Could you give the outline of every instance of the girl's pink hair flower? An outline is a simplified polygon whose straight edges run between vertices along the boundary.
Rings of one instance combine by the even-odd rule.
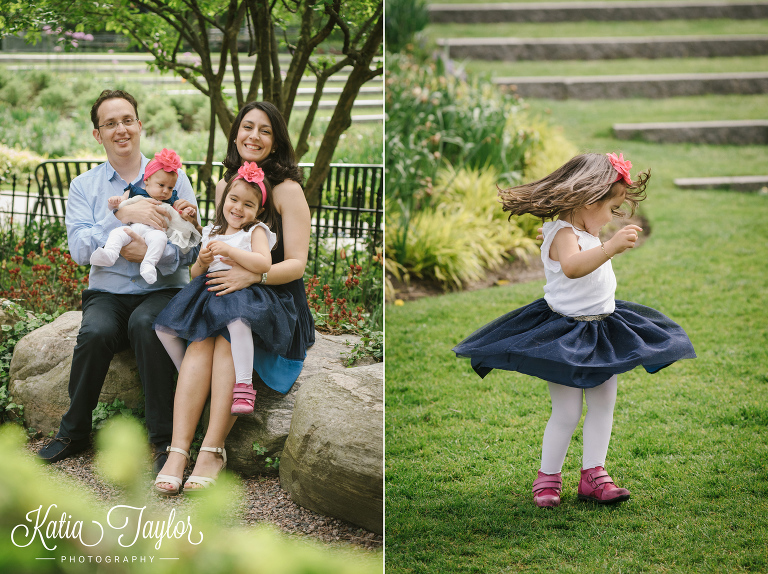
[[[181,159],[175,151],[163,148],[161,152],[156,153],[153,159],[145,167],[144,179],[145,181],[156,172],[161,169],[169,173],[178,173],[178,169],[182,167]]]
[[[622,152],[618,156],[614,153],[608,153],[607,156],[613,166],[619,174],[619,176],[616,181],[623,179],[627,185],[631,185],[632,181],[630,175],[630,170],[632,167],[632,163],[628,160],[624,160]]]
[[[266,201],[266,189],[263,182],[264,180],[264,171],[254,162],[246,162],[238,169],[238,174],[235,179],[241,178],[250,183],[257,183],[262,192],[262,208]]]

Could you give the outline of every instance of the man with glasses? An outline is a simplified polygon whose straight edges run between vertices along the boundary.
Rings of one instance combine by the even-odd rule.
[[[147,248],[143,239],[133,231],[127,229],[133,240],[121,250],[121,256],[112,267],[91,266],[89,288],[83,292],[83,317],[73,356],[69,385],[70,407],[63,417],[58,434],[39,451],[38,456],[47,462],[55,462],[77,454],[89,446],[92,415],[114,354],[130,346],[134,351],[145,397],[146,424],[155,455],[155,473],[164,464],[172,433],[173,379],[175,368],[152,328],[155,317],[189,280],[188,266],[196,260],[199,248],[194,248],[185,254],[169,242],[156,268],[159,272],[157,282],[149,286],[140,276],[139,267]],[[81,265],[89,264],[91,254],[99,247],[103,247],[111,230],[134,223],[143,223],[164,230],[168,223],[163,209],[156,200],[149,199],[110,211],[107,202],[109,196],[122,195],[129,182],[143,188],[144,170],[149,160],[140,151],[141,124],[135,99],[125,91],[104,90],[92,107],[93,136],[105,149],[107,161],[74,179],[70,184],[66,215],[69,248],[73,259]],[[185,173],[180,170],[176,188],[179,198],[188,202],[180,207],[197,206],[191,184]]]

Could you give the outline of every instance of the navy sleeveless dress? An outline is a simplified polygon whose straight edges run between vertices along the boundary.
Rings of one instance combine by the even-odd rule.
[[[254,344],[254,369],[265,384],[278,392],[287,393],[300,374],[307,350],[315,341],[314,322],[307,302],[303,279],[298,279],[283,285],[253,285],[247,288],[221,296],[207,290],[205,273],[193,280],[173,298],[156,319],[153,328],[192,341],[198,341],[211,337],[222,335],[229,341],[228,324],[235,320],[242,320],[251,327]],[[271,254],[273,265],[285,259],[282,238],[279,238]]]
[[[615,300],[616,279],[609,261],[588,275],[577,279],[566,278],[560,264],[549,259],[549,249],[558,230],[565,227],[573,228],[581,249],[600,248],[600,239],[563,221],[545,222],[543,229],[542,259],[547,279],[544,297],[504,315],[477,330],[453,349],[457,356],[469,358],[476,373],[483,378],[494,368],[515,371],[574,388],[590,388],[598,386],[614,375],[621,374],[641,365],[650,373],[654,373],[678,360],[696,358],[692,344],[682,327],[658,310],[632,302]],[[576,309],[587,309],[598,314],[582,315]],[[559,307],[561,311],[571,309],[570,315],[553,310]]]

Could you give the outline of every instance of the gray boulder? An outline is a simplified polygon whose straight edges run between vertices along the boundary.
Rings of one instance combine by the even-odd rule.
[[[319,374],[345,371],[342,353],[350,351],[345,341],[357,342],[360,338],[352,335],[333,336],[316,332],[316,342],[308,351],[301,374],[288,393],[283,395],[269,388],[255,377],[254,384],[257,394],[253,415],[239,416],[226,441],[229,468],[248,476],[277,473],[276,469],[266,466],[265,459],[279,457],[289,433],[296,395],[306,381]],[[266,450],[261,456],[254,451],[254,443]],[[207,408],[204,423],[207,427]]]
[[[72,311],[63,314],[54,321],[28,334],[17,343],[10,366],[9,380],[9,393],[16,402],[24,406],[24,415],[28,426],[46,434],[58,430],[61,418],[69,406],[68,384],[73,352],[81,322],[82,312]],[[111,403],[119,397],[129,409],[143,404],[142,388],[132,350],[126,350],[116,355],[111,364],[98,401]]]
[[[354,368],[345,371],[316,374],[305,381],[297,393],[289,436],[285,444],[280,461],[280,475],[281,487],[290,493],[293,501],[314,511],[346,520],[377,533],[383,533],[383,363]]]
[[[69,407],[68,385],[73,353],[82,316],[81,312],[71,311],[27,335],[16,345],[11,364],[9,391],[15,402],[23,405],[27,425],[45,434],[58,430],[61,418]],[[316,333],[316,344],[309,350],[301,375],[288,394],[284,395],[270,389],[259,381],[254,381],[258,392],[254,415],[239,417],[226,442],[230,468],[249,476],[265,473],[277,473],[276,469],[264,466],[266,457],[278,458],[289,432],[296,392],[309,377],[321,373],[345,371],[342,354],[350,349],[343,342],[360,340],[352,335],[333,336]],[[143,394],[133,352],[129,349],[116,355],[111,364],[99,401],[110,404],[118,397],[131,409],[143,404]],[[267,450],[263,455],[257,455],[253,449],[254,442]]]

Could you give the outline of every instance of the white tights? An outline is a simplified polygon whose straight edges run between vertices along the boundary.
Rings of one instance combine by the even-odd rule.
[[[554,383],[548,383],[552,404],[552,413],[543,436],[541,471],[546,474],[556,474],[561,472],[572,435],[581,418],[583,407],[582,395],[586,396],[587,410],[583,426],[583,457],[582,468],[586,469],[598,466],[604,466],[612,429],[614,407],[617,394],[617,376],[615,375],[596,387],[587,389],[574,388]]]
[[[252,384],[253,362],[254,353],[252,333],[250,327],[238,319],[227,326],[230,336],[232,354],[236,377],[236,383]],[[171,334],[159,330],[155,332],[179,372],[186,350],[186,345],[183,339]]]

